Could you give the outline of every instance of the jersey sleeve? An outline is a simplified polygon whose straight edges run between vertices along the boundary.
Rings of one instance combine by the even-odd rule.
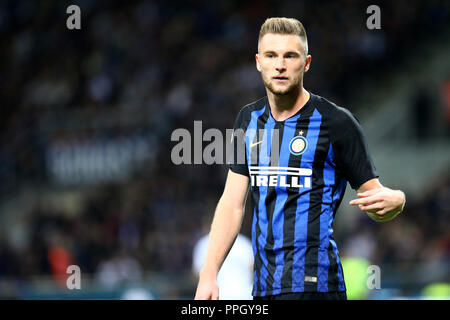
[[[341,107],[341,111],[333,123],[330,134],[332,138],[334,151],[338,169],[342,171],[345,179],[348,181],[353,189],[357,190],[362,184],[371,179],[379,176],[377,172],[367,146],[361,125],[351,112]]]
[[[246,151],[245,140],[245,135],[247,124],[247,122],[244,116],[244,109],[241,109],[238,115],[234,125],[233,132],[231,139],[227,143],[232,145],[226,150],[231,150],[232,154],[227,156],[227,163],[230,170],[236,173],[244,175],[249,176],[247,157]]]

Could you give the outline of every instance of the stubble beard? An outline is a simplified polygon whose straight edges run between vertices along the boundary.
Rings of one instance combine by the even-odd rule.
[[[275,89],[271,81],[263,77],[263,81],[265,85],[265,86],[270,92],[276,96],[286,96],[296,92],[298,92],[300,85],[302,81],[302,76],[297,77],[299,78],[294,79],[290,86],[284,89]]]

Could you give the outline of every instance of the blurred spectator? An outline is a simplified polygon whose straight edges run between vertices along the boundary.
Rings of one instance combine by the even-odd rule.
[[[62,245],[59,243],[64,240],[60,235],[54,234],[50,245],[48,249],[48,262],[50,266],[54,281],[58,283],[61,288],[66,288],[66,281],[68,276],[67,271],[68,267],[72,264],[73,259],[70,252]]]
[[[103,262],[99,265],[96,277],[102,286],[106,288],[115,288],[125,284],[134,283],[138,283],[142,278],[142,268],[137,260],[134,258],[124,254],[119,256],[115,256],[110,259]]]
[[[443,107],[443,113],[445,121],[445,127],[447,136],[450,136],[450,77],[442,83],[441,91],[444,109]]]
[[[419,84],[416,88],[414,94],[412,103],[413,107],[413,111],[415,127],[415,135],[417,140],[421,142],[428,140],[431,136],[432,122],[433,105],[429,91],[425,84]]]

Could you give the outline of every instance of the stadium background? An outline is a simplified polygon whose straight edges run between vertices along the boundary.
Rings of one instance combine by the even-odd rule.
[[[407,192],[407,205],[403,214],[390,223],[376,224],[343,201],[335,223],[335,237],[342,257],[356,261],[351,267],[355,283],[359,271],[364,288],[366,265],[373,264],[381,267],[381,290],[364,290],[355,297],[371,299],[450,297],[449,171],[450,95],[450,7],[448,1],[284,1],[8,1],[0,2],[0,106],[0,298],[25,299],[81,298],[124,299],[132,291],[157,299],[188,299],[194,296],[196,280],[191,272],[192,248],[202,233],[202,221],[206,215],[211,216],[223,188],[227,168],[222,165],[173,165],[170,158],[172,130],[185,127],[192,132],[194,120],[201,120],[204,128],[231,129],[239,108],[265,94],[254,60],[259,27],[268,16],[293,16],[303,22],[308,34],[312,66],[305,78],[305,88],[350,109],[361,121],[383,183]],[[67,290],[65,282],[67,265],[81,266],[82,290]],[[366,9],[372,3],[381,7],[381,30],[368,30]],[[68,30],[66,8],[75,3],[81,8],[81,30]],[[250,235],[250,217],[247,213],[241,232]],[[355,196],[348,186],[346,200]]]

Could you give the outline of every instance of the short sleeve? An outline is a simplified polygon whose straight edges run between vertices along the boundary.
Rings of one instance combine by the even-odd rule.
[[[330,133],[333,144],[333,149],[338,167],[353,189],[357,190],[360,186],[369,180],[379,176],[377,172],[367,146],[361,125],[351,112],[343,108],[340,108],[339,116],[333,122]]]
[[[227,149],[232,151],[232,154],[227,154],[227,163],[230,170],[236,173],[244,175],[249,176],[247,157],[246,153],[245,140],[245,134],[247,126],[247,122],[244,116],[244,109],[241,110],[238,115],[233,128],[233,132],[230,140],[226,141],[229,145]]]

